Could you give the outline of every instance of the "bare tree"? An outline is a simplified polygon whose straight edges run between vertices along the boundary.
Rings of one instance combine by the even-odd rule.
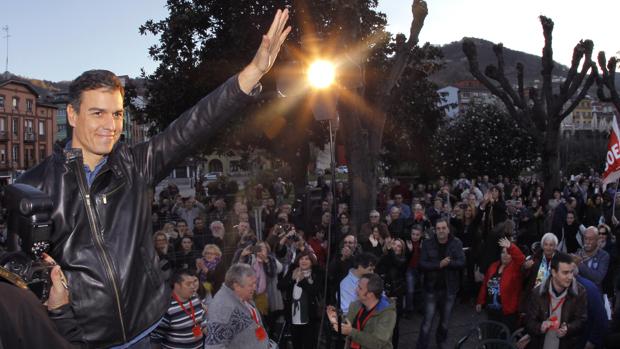
[[[605,52],[601,51],[598,55],[598,63],[602,74],[597,76],[597,95],[600,100],[606,102],[612,102],[616,108],[619,113],[620,111],[620,96],[615,85],[615,75],[618,62],[617,57],[611,57],[607,62]],[[608,90],[608,94],[604,93],[606,88]]]
[[[357,77],[350,75],[347,93],[354,103],[340,103],[339,113],[345,135],[346,153],[349,165],[349,182],[351,186],[352,216],[353,220],[358,226],[367,216],[369,211],[375,206],[377,190],[377,173],[384,129],[388,109],[394,99],[393,91],[411,61],[412,53],[419,40],[419,35],[428,12],[426,1],[414,0],[411,8],[413,16],[408,39],[401,35],[396,36],[396,51],[390,62],[388,70],[379,84],[368,85],[365,66],[367,61],[363,54],[353,54],[350,63]],[[356,0],[339,0],[340,20],[342,24],[341,39],[342,46],[350,51],[356,51],[362,41],[361,29],[364,24]]]
[[[535,138],[540,147],[542,162],[542,172],[545,189],[545,197],[549,196],[553,187],[559,186],[560,182],[559,144],[560,136],[560,125],[563,119],[570,114],[584,97],[596,79],[596,67],[592,60],[593,43],[589,40],[582,40],[575,46],[570,67],[566,77],[559,87],[559,91],[554,91],[553,84],[553,70],[554,66],[552,44],[553,21],[545,16],[540,16],[545,42],[541,61],[542,67],[542,87],[530,87],[526,99],[523,77],[523,67],[522,63],[517,63],[517,85],[516,90],[506,77],[504,67],[503,44],[496,44],[493,48],[498,64],[486,66],[485,74],[480,73],[476,45],[470,40],[464,40],[463,45],[463,50],[468,59],[470,71],[474,77],[503,102],[511,116],[515,118],[519,126],[529,131]]]

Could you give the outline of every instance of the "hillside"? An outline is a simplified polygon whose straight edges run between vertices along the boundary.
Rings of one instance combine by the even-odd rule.
[[[445,86],[460,80],[470,80],[474,78],[470,73],[466,57],[462,50],[463,39],[441,46],[444,56],[445,68],[431,76],[431,80],[441,86]],[[541,57],[504,47],[505,72],[508,79],[516,84],[516,63],[521,62],[524,66],[524,74],[525,86],[532,86],[540,79],[541,61]],[[490,64],[496,64],[496,58],[493,52],[492,47],[494,43],[482,39],[474,38],[466,38],[472,40],[476,43],[481,72],[484,71],[485,67]],[[568,70],[566,66],[556,63],[553,71],[555,77],[564,77]]]

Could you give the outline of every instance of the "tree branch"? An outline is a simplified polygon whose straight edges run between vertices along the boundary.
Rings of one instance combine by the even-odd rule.
[[[579,103],[587,94],[589,89],[595,81],[598,74],[590,74],[577,97],[573,100],[571,104],[564,112],[557,114],[557,118],[559,118],[555,121],[560,122],[567,116],[577,107]]]
[[[618,111],[620,112],[620,95],[619,95],[615,85],[615,75],[618,62],[616,57],[611,57],[607,62],[604,51],[598,53],[598,63],[602,73],[602,77],[597,74],[597,95],[601,101],[612,102]],[[605,88],[609,89],[609,96],[605,96]]]
[[[581,47],[580,51],[582,52],[579,56],[583,56],[585,55],[585,59],[581,71],[577,77],[577,78],[573,80],[569,87],[566,95],[562,95],[562,105],[573,95],[575,94],[583,82],[586,76],[593,65],[592,59],[591,59],[593,48],[593,42],[589,40],[585,41],[581,41],[577,46]],[[582,59],[580,57],[579,62]],[[577,49],[577,47],[574,48]]]
[[[552,104],[552,79],[553,61],[552,38],[554,23],[551,19],[544,16],[539,16],[542,25],[545,42],[543,49],[542,62],[542,70],[543,84],[541,93],[541,97],[546,103],[548,112],[550,111],[549,108]]]
[[[526,101],[525,103],[524,84],[524,69],[523,64],[519,62],[519,63],[516,64],[517,75],[518,93],[520,98],[524,103],[525,106],[527,106]]]
[[[413,17],[410,29],[410,34],[409,38],[406,42],[401,44],[395,55],[393,64],[386,80],[380,92],[380,98],[382,98],[390,95],[392,90],[400,79],[405,69],[410,58],[411,50],[416,46],[419,41],[419,34],[423,26],[425,18],[428,14],[428,10],[426,2],[423,0],[414,0],[412,6]]]
[[[504,67],[503,44],[500,43],[493,46],[493,50],[496,56],[497,60],[497,68],[491,65],[485,69],[485,74],[495,80],[498,81],[501,87],[508,95],[512,100],[514,105],[521,109],[525,109],[525,103],[514,90],[512,86],[508,80],[505,75]]]
[[[468,39],[463,41],[463,51],[467,57],[469,64],[471,74],[479,81],[493,94],[500,98],[504,103],[509,112],[513,117],[517,118],[517,113],[513,102],[507,94],[496,86],[485,76],[480,72],[476,46],[474,42]]]

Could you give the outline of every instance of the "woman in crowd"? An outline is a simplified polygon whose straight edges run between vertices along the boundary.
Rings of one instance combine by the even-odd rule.
[[[531,290],[542,283],[550,274],[551,259],[552,259],[556,252],[556,248],[558,244],[558,238],[552,233],[546,233],[541,239],[541,244],[542,248],[531,256],[529,256],[522,266],[525,272],[525,281],[524,296],[527,297]]]
[[[337,229],[336,229],[339,235],[340,236],[344,236],[348,234],[355,234],[354,228],[352,227],[348,213],[343,212],[338,215]]]
[[[398,349],[399,333],[399,321],[403,313],[404,307],[404,297],[407,291],[406,284],[406,273],[409,260],[409,256],[405,242],[401,239],[396,239],[389,242],[389,245],[386,245],[386,252],[379,261],[377,267],[377,274],[381,275],[384,282],[385,292],[387,296],[395,301],[397,313],[397,317],[392,338],[392,344],[394,349]]]
[[[423,227],[416,225],[411,228],[410,239],[406,241],[407,254],[409,255],[409,260],[407,265],[406,278],[407,291],[406,298],[406,312],[412,315],[414,308],[414,297],[416,286],[419,280],[418,265],[421,254],[423,235]]]
[[[507,238],[501,238],[498,243],[502,250],[500,260],[491,264],[486,273],[478,295],[478,299],[475,311],[480,312],[483,306],[485,307],[489,320],[497,321],[503,323],[509,328],[511,332],[516,329],[518,317],[518,306],[522,285],[522,273],[521,268],[526,258],[516,245],[511,243]]]
[[[158,231],[153,235],[155,249],[159,258],[159,267],[162,272],[163,277],[166,282],[171,275],[174,261],[173,253],[167,238],[166,234],[162,231]]]
[[[322,306],[321,298],[322,292],[324,274],[321,268],[317,264],[315,256],[309,251],[305,251],[298,254],[296,260],[285,276],[278,285],[284,296],[285,302],[285,316],[287,321],[290,325],[293,347],[295,349],[314,349],[316,346]]]
[[[256,273],[257,278],[256,287],[254,298],[257,308],[263,316],[268,316],[270,308],[268,293],[269,287],[273,284],[277,285],[277,276],[282,270],[282,266],[270,252],[269,246],[264,242],[259,242],[254,245],[242,250],[240,257],[239,262],[249,264],[253,268]],[[272,301],[276,301],[274,298]]]
[[[224,281],[224,277],[226,272],[226,269],[223,263],[221,263],[222,252],[218,246],[213,244],[206,244],[202,252],[202,258],[196,259],[196,265],[198,276],[200,282],[208,293],[207,298],[212,298],[218,291]]]
[[[373,227],[372,232],[367,241],[362,243],[362,249],[366,252],[372,253],[379,259],[383,254],[386,241],[381,235],[380,231],[378,227]]]

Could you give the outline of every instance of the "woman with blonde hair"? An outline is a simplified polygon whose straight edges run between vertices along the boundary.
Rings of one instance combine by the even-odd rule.
[[[222,262],[222,253],[219,247],[214,244],[207,244],[203,249],[201,258],[196,259],[196,264],[197,272],[200,283],[204,286],[206,291],[208,291],[211,297],[215,295],[222,285],[226,271],[225,265]]]

